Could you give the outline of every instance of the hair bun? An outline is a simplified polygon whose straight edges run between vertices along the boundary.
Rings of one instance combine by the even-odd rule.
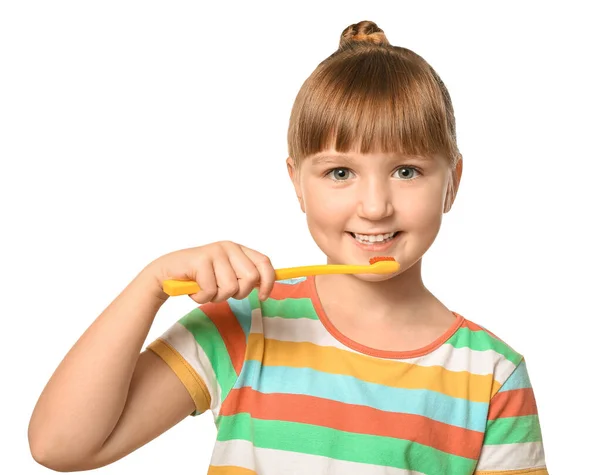
[[[349,43],[355,42],[358,43],[362,42],[380,45],[388,45],[390,44],[382,29],[377,26],[374,22],[365,20],[348,26],[343,31],[340,38],[340,48]]]

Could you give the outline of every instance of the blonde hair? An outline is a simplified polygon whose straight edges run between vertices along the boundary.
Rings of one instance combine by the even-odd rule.
[[[453,169],[461,155],[457,147],[453,106],[448,91],[437,73],[421,56],[406,48],[391,45],[382,30],[372,21],[362,21],[343,29],[338,50],[321,62],[303,84],[293,104],[288,131],[288,153],[296,165],[308,156],[329,148],[342,152],[356,150],[362,153],[399,153],[425,156],[441,153]]]

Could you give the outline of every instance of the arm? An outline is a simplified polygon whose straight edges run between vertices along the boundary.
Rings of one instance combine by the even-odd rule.
[[[156,294],[157,279],[145,268],[88,328],[59,365],[44,389],[34,409],[29,426],[28,435],[31,453],[36,461],[45,466],[58,471],[70,471],[90,469],[107,464],[124,456],[157,436],[181,420],[194,410],[195,405],[186,388],[166,364],[152,352],[139,353],[156,314],[167,298]]]
[[[79,471],[98,467],[119,459],[165,431],[189,414],[197,415],[210,408],[215,414],[239,374],[244,357],[247,330],[250,326],[251,315],[246,306],[233,313],[228,300],[244,299],[259,282],[261,294],[268,297],[275,280],[275,271],[266,255],[229,241],[222,241],[203,246],[179,250],[160,257],[147,266],[138,275],[90,326],[65,357],[42,392],[30,420],[28,436],[32,455],[40,463],[57,471]],[[147,348],[152,351],[140,352],[156,313],[168,297],[162,290],[162,281],[168,278],[198,281],[201,291],[189,296],[203,307],[190,312]],[[243,326],[237,318],[245,319]]]

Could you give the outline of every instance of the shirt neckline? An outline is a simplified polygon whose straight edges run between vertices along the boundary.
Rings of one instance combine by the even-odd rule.
[[[337,340],[346,346],[354,350],[367,355],[383,358],[397,359],[418,357],[429,353],[440,347],[444,343],[463,325],[465,318],[456,312],[451,311],[456,318],[454,323],[440,336],[429,344],[417,349],[401,351],[376,349],[362,344],[355,341],[346,336],[335,327],[326,314],[316,289],[315,276],[307,276],[309,295],[313,306],[319,319],[329,333]]]

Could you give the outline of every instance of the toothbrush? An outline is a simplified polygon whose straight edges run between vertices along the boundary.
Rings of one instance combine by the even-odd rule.
[[[392,273],[398,271],[400,267],[393,257],[374,257],[369,260],[370,265],[316,265],[285,268],[275,270],[275,279],[276,281],[312,275],[327,274],[357,274],[361,273],[378,274]],[[193,294],[200,291],[200,287],[197,282],[190,280],[178,280],[170,279],[163,281],[163,291],[170,296]]]

